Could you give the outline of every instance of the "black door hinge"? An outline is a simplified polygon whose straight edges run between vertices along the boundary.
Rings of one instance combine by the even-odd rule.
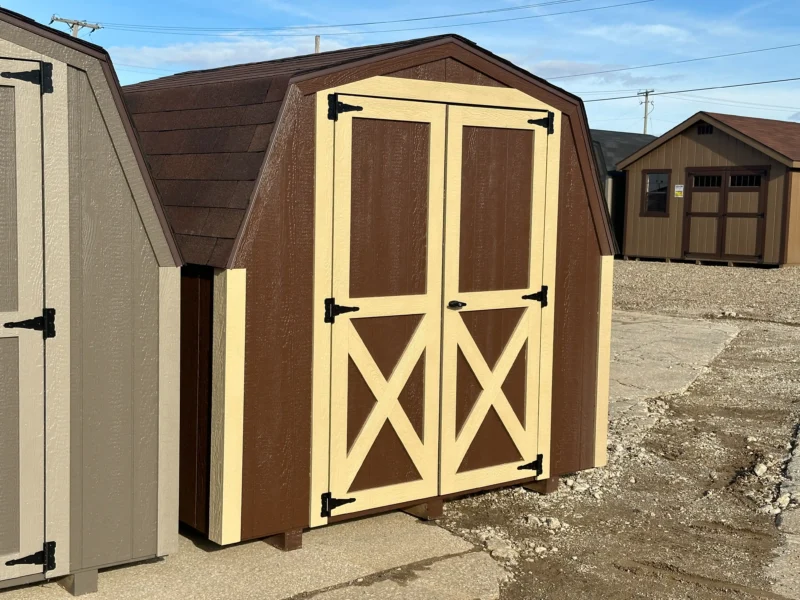
[[[541,302],[543,308],[548,306],[548,286],[542,286],[541,291],[531,294],[522,296],[522,299],[525,300],[537,301]]]
[[[333,498],[331,492],[321,494],[321,517],[326,518],[331,517],[331,512],[341,506],[355,502],[355,498],[342,498],[344,499]]]
[[[56,566],[55,554],[56,546],[56,542],[47,542],[43,544],[43,550],[34,553],[28,556],[7,561],[5,566],[11,566],[27,564],[30,565],[43,565],[43,572],[55,570]]]
[[[545,127],[547,129],[548,135],[554,134],[555,115],[552,111],[548,111],[547,116],[539,119],[532,119],[528,121],[528,123]]]
[[[42,62],[39,69],[17,72],[10,72],[8,71],[0,72],[0,77],[7,79],[13,79],[30,82],[40,86],[42,94],[53,92],[52,71],[53,67],[52,63]]]
[[[518,470],[531,470],[535,472],[537,477],[543,474],[543,455],[539,454],[535,461],[518,467]]]
[[[334,121],[338,121],[338,115],[347,112],[362,111],[364,107],[344,103],[338,100],[338,94],[328,94],[328,119]]]
[[[325,301],[325,312],[324,323],[334,323],[336,316],[341,314],[360,311],[360,307],[343,306],[335,304],[335,298],[327,298]]]
[[[16,322],[6,322],[4,325],[5,328],[21,328],[42,331],[44,339],[54,338],[56,336],[55,319],[56,309],[48,308],[44,308],[42,316]]]

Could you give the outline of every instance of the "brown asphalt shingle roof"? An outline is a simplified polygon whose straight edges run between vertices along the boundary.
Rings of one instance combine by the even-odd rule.
[[[224,267],[244,217],[291,77],[453,36],[446,35],[395,43],[384,44],[178,74],[124,87],[123,92],[169,220],[186,263]]]
[[[800,161],[800,123],[785,121],[747,117],[716,113],[704,112],[706,114],[793,161]]]

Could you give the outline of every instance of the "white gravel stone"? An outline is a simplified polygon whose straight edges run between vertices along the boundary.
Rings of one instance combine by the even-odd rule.
[[[759,463],[754,467],[753,471],[756,476],[761,477],[767,472],[767,467],[764,463]]]

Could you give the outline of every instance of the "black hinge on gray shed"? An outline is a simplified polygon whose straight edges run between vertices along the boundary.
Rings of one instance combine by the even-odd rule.
[[[5,71],[0,73],[0,77],[7,79],[14,79],[24,81],[40,85],[42,94],[53,92],[52,71],[53,67],[52,63],[44,62],[40,62],[40,69],[35,69],[27,71],[13,72]]]
[[[360,311],[359,307],[337,305],[334,298],[327,298],[325,301],[325,313],[324,322],[327,323],[334,324],[336,316],[341,314]]]
[[[363,107],[354,105],[350,105],[339,101],[338,94],[328,94],[328,119],[334,121],[338,121],[338,115],[347,112],[363,111]]]
[[[530,124],[542,126],[546,128],[549,135],[554,134],[555,115],[552,111],[548,111],[547,116],[539,119],[531,119],[527,122]]]
[[[525,300],[537,301],[541,302],[543,308],[548,306],[548,286],[542,286],[541,291],[531,294],[522,296],[522,299]]]
[[[345,498],[341,499],[337,498],[333,498],[331,492],[321,494],[321,517],[326,518],[331,517],[331,512],[341,506],[355,502],[355,498]]]
[[[531,470],[535,472],[536,476],[540,476],[543,471],[543,455],[539,454],[535,461],[518,467],[518,470]]]
[[[48,308],[44,308],[42,316],[15,322],[6,322],[3,328],[18,328],[29,329],[37,331],[42,331],[44,339],[54,338],[56,336],[55,321],[56,309]]]
[[[5,565],[10,566],[27,564],[30,565],[43,565],[43,571],[53,571],[56,567],[55,553],[56,547],[56,542],[47,542],[43,544],[43,550],[27,556],[7,561]]]

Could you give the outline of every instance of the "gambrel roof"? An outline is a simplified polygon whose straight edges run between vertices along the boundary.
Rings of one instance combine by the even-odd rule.
[[[190,263],[224,268],[232,264],[238,237],[243,228],[288,91],[292,85],[300,85],[302,93],[311,93],[312,80],[334,81],[334,85],[346,81],[345,71],[358,72],[361,78],[380,74],[402,76],[403,71],[417,68],[433,60],[431,56],[438,48],[451,47],[477,55],[557,96],[558,100],[577,110],[578,127],[586,131],[583,152],[592,160],[585,115],[580,99],[511,64],[459,36],[448,34],[419,39],[178,74],[125,87],[124,94],[168,217],[185,260]],[[597,177],[594,173],[590,194],[597,197],[593,214],[601,247],[611,252],[613,242]],[[475,71],[457,59],[447,58],[440,68],[449,69],[447,81],[458,81],[460,72],[464,72],[464,83],[507,87],[504,83],[482,73],[477,81]]]
[[[113,141],[123,163],[130,164],[133,170],[127,174],[133,176],[141,185],[134,186],[141,194],[131,189],[140,211],[144,203],[151,203],[156,216],[154,232],[160,227],[159,238],[163,232],[166,253],[176,265],[182,264],[181,256],[161,204],[156,187],[151,177],[123,98],[121,88],[108,53],[101,47],[39,23],[22,15],[0,7],[0,23],[9,28],[3,32],[7,37],[16,39],[22,45],[27,45],[44,55],[61,60],[86,71],[92,84],[107,89],[111,100],[107,105],[101,101],[101,110],[108,110],[103,118],[110,118],[114,113],[118,114],[121,122],[120,136]]]

